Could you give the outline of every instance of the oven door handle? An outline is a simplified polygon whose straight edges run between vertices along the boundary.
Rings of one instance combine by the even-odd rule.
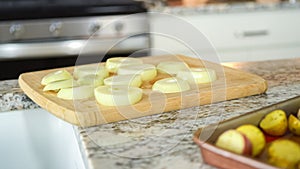
[[[28,43],[14,43],[0,44],[0,60],[8,60],[22,58],[51,58],[65,56],[72,56],[82,54],[104,54],[107,52],[111,54],[118,53],[124,53],[129,51],[133,51],[142,49],[149,48],[149,38],[144,35],[142,36],[135,36],[127,38],[116,45],[115,44],[121,40],[119,39],[101,39],[79,40],[71,40],[50,42]]]

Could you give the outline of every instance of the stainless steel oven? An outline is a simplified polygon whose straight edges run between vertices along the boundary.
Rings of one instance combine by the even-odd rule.
[[[8,79],[17,78],[20,73],[24,72],[50,68],[74,65],[79,55],[84,55],[84,62],[89,63],[99,61],[99,54],[104,55],[104,60],[110,57],[119,56],[127,56],[133,53],[136,55],[146,55],[150,44],[147,33],[149,29],[146,9],[143,3],[130,0],[66,0],[62,1],[58,0],[5,0],[0,2],[0,79]],[[109,47],[115,42],[119,42],[111,48]],[[136,14],[129,17],[128,14]],[[108,47],[111,50],[107,51]]]

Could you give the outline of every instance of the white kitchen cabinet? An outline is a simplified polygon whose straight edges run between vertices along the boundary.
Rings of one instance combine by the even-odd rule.
[[[181,12],[182,13],[177,12],[175,16],[180,18],[192,25],[207,37],[208,41],[213,45],[217,52],[219,57],[222,62],[241,61],[249,61],[264,60],[288,58],[300,57],[300,10],[297,8],[280,8],[279,7],[272,9],[265,9],[230,12],[218,12],[202,13],[193,12],[189,13]],[[153,50],[152,54],[155,55],[161,54],[162,51],[168,51],[171,53],[180,53],[194,56],[183,44],[167,37],[157,36],[152,36],[151,40],[152,47],[161,50]],[[168,21],[158,17],[153,17],[151,20],[151,31],[154,32],[158,30],[167,29],[171,31],[176,28],[169,22],[168,27],[162,28],[160,24]],[[206,54],[206,50],[202,48],[196,48],[195,51],[204,55]],[[190,31],[181,30],[188,36],[189,36]],[[199,36],[195,36],[195,42]]]

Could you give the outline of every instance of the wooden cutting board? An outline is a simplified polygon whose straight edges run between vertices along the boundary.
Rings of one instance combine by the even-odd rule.
[[[151,88],[152,84],[157,80],[165,77],[166,76],[160,73],[154,81],[142,85],[144,92],[142,100],[133,106],[121,106],[117,107],[109,106],[104,106],[97,103],[94,98],[71,101],[57,98],[54,92],[42,92],[43,86],[40,84],[42,77],[51,72],[62,69],[63,68],[24,73],[19,76],[19,85],[23,90],[33,101],[59,118],[75,125],[86,127],[129,119],[171,111],[201,105],[253,95],[264,93],[267,89],[267,82],[259,76],[238,70],[223,66],[222,65],[180,55],[175,56],[171,55],[165,55],[163,56],[155,56],[140,58],[146,63],[150,63],[156,65],[163,61],[184,61],[191,67],[204,67],[216,70],[217,76],[217,80],[212,83],[195,86],[190,90],[185,92],[179,93],[164,94],[152,91]],[[73,67],[67,67],[66,70],[73,72]]]

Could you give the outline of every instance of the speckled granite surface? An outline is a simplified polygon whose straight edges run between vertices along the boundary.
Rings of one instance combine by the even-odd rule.
[[[300,95],[300,59],[287,60],[246,63],[229,63],[226,65],[257,74],[265,78],[269,84],[269,89],[266,94],[248,97],[224,102],[215,104],[191,108],[180,111],[176,111],[137,119],[136,120],[126,121],[93,127],[85,129],[80,129],[82,139],[83,139],[87,150],[91,168],[156,168],[161,169],[174,168],[214,168],[204,164],[197,146],[192,142],[192,135],[199,127],[226,119],[276,103]]]
[[[300,58],[298,59],[245,63],[229,63],[225,65],[254,73],[260,75],[268,81],[269,85],[269,90],[265,94],[228,101],[210,105],[195,107],[178,111],[174,111],[162,114],[145,117],[128,121],[125,121],[92,127],[84,129],[79,127],[78,132],[78,140],[82,147],[82,152],[86,158],[87,165],[89,169],[112,168],[133,168],[144,169],[149,168],[166,169],[170,168],[174,169],[179,168],[215,168],[203,163],[198,147],[192,142],[192,134],[200,127],[239,115],[300,95]],[[0,97],[1,111],[5,111],[10,109],[33,108],[38,107],[28,99],[18,88],[15,81],[3,81],[1,83]]]
[[[28,109],[38,108],[39,106],[31,101],[22,91],[19,87],[17,80],[7,80],[5,81],[0,81],[0,112],[13,110]]]

